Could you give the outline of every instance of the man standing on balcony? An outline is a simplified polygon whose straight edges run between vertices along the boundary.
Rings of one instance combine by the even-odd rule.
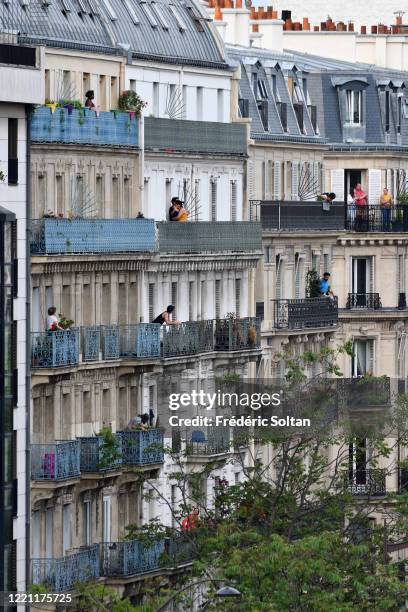
[[[333,300],[333,294],[329,283],[330,277],[331,276],[329,272],[325,272],[319,282],[319,290],[321,295],[324,296],[329,297]]]
[[[383,231],[390,231],[391,227],[391,211],[393,202],[392,201],[392,197],[387,188],[384,188],[383,193],[380,199],[380,205],[382,217],[382,227]]]

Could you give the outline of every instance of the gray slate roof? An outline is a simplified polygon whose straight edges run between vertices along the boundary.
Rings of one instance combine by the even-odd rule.
[[[403,150],[408,148],[408,72],[382,68],[372,65],[346,62],[290,51],[276,52],[254,47],[250,48],[228,45],[227,50],[231,64],[241,64],[240,98],[249,99],[249,115],[252,119],[251,128],[251,137],[255,140],[277,140],[310,143],[328,143],[334,148],[355,148],[396,149]],[[340,106],[345,103],[340,98],[338,89],[352,81],[365,89],[364,126],[355,142],[342,124]],[[318,134],[312,128],[309,112],[304,107],[304,133],[300,132],[285,79],[287,74],[307,79],[307,87],[311,106],[316,106]],[[251,75],[254,71],[267,84],[268,94],[268,130],[264,129],[258,108],[259,96],[255,96],[251,82]],[[271,74],[276,76],[277,89],[281,102],[287,103],[287,133],[283,130],[271,90]],[[383,89],[389,85],[392,98],[389,131],[385,134],[385,106]],[[400,133],[397,132],[396,107],[396,95],[402,96],[403,109]]]
[[[8,4],[0,3],[0,17],[4,29],[18,31],[22,37],[33,42],[38,40],[50,45],[108,52],[123,52],[123,47],[127,48],[136,56],[196,65],[226,67],[224,49],[211,23],[207,21],[197,0],[85,0],[28,0],[27,6],[22,6],[22,0],[9,0]],[[151,15],[156,23],[152,23]]]

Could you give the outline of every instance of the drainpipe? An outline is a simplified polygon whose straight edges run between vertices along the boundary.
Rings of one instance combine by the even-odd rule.
[[[25,586],[27,587],[30,581],[30,561],[31,553],[30,530],[31,497],[30,482],[30,444],[31,440],[30,423],[31,379],[31,309],[30,305],[31,289],[31,265],[30,242],[31,208],[31,179],[30,166],[31,160],[30,147],[31,143],[30,134],[30,125],[32,109],[32,105],[26,105],[26,403],[25,424],[26,430],[25,440],[26,444],[25,457],[26,479],[26,491],[25,508],[26,512],[25,523],[26,547],[26,573]]]

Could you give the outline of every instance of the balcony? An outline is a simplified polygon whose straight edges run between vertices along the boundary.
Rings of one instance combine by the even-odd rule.
[[[274,306],[274,327],[277,329],[294,330],[311,329],[328,328],[336,326],[338,321],[338,301],[336,295],[332,299],[325,297],[317,298],[289,299],[273,300]]]
[[[139,466],[159,464],[164,462],[164,452],[163,431],[160,429],[149,429],[145,430],[126,431],[118,432],[117,436],[121,438],[122,450],[122,460],[123,464],[131,466]]]
[[[78,365],[82,363],[124,359],[163,359],[193,355],[217,351],[233,351],[260,349],[260,321],[256,318],[243,318],[241,319],[224,319],[184,322],[176,326],[162,326],[152,323],[143,323],[126,325],[92,326],[45,332],[33,332],[31,340],[31,365],[33,369],[51,369]]]
[[[292,201],[267,200],[263,201],[250,201],[252,220],[261,222],[262,230],[269,231],[318,231],[327,230],[340,231],[345,229],[346,208],[343,202],[335,202],[331,204],[329,210],[325,210],[322,202],[306,201]]]
[[[42,106],[35,109],[32,114],[30,134],[33,144],[44,143],[52,143],[75,144],[110,147],[131,148],[137,149],[139,145],[139,121],[129,113],[120,111],[102,112],[98,115],[95,111],[85,108],[79,110],[63,108],[56,108],[54,114],[49,107]]]
[[[371,409],[375,407],[385,407],[391,405],[391,399],[392,395],[390,378],[385,376],[378,377],[370,376],[365,377],[347,378],[341,378],[337,380],[337,384],[338,394],[344,403],[346,408],[352,410],[367,409]]]
[[[226,252],[244,252],[253,251],[262,253],[262,246],[261,225],[258,223],[241,221],[233,222],[226,221],[181,223],[171,222],[157,222],[159,252],[164,253],[196,253],[213,252],[217,253]]]
[[[238,319],[217,319],[215,322],[215,351],[227,351],[252,350],[260,348],[261,335],[260,322],[257,318],[242,318]]]
[[[103,438],[99,436],[83,437],[77,439],[80,445],[80,469],[81,473],[102,473],[113,470],[118,469],[122,466],[122,440],[120,436],[116,436],[116,448],[108,448],[104,442]]]
[[[31,232],[30,247],[32,255],[43,255],[95,253],[115,253],[156,252],[156,233],[154,219],[65,219],[45,218],[31,221]]]
[[[346,309],[365,309],[378,310],[382,308],[381,300],[379,293],[348,293],[348,296],[346,305]]]
[[[78,441],[66,441],[62,442],[57,442],[53,444],[35,444],[31,445],[31,479],[38,481],[57,481],[79,477],[80,473],[80,447]]]
[[[36,332],[32,333],[31,360],[33,368],[54,368],[79,364],[79,329],[71,329],[69,330],[61,330],[50,332]]]
[[[48,592],[57,593],[71,591],[77,582],[83,583],[93,580],[97,580],[100,576],[100,558],[99,545],[97,544],[81,549],[74,553],[60,558],[38,559],[32,559],[32,583],[35,585],[41,585],[45,587]]]
[[[370,497],[383,496],[386,494],[386,469],[378,469],[357,470],[349,474],[347,478],[349,492],[355,496],[366,496]]]
[[[186,456],[211,456],[229,453],[231,444],[230,435],[230,428],[226,426],[218,426],[216,427],[208,427],[204,429],[189,431],[186,436]]]
[[[205,320],[196,322],[184,322],[176,326],[169,326],[163,329],[162,355],[166,358],[210,352],[214,350],[214,332],[212,320]]]
[[[185,152],[201,154],[233,155],[242,157],[247,155],[247,130],[246,125],[235,123],[226,123],[183,120],[176,120],[162,118],[146,117],[144,121],[144,129],[145,149],[152,151],[163,151],[167,153]]]
[[[184,565],[191,562],[194,556],[192,545],[181,533],[172,537],[147,543],[139,540],[132,540],[102,544],[103,572],[105,577],[129,577],[165,568],[168,569]]]
[[[352,205],[347,205],[346,228],[351,231],[364,232],[408,232],[408,206],[396,204],[389,212],[383,211],[379,205],[368,205],[359,208]]]

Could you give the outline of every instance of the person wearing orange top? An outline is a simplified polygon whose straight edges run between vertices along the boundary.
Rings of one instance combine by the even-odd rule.
[[[390,231],[391,227],[391,211],[393,203],[391,194],[389,193],[388,188],[384,188],[383,193],[380,199],[380,204],[382,219],[382,225],[383,231]]]
[[[198,524],[198,520],[199,512],[198,508],[194,508],[192,512],[182,521],[181,526],[183,531],[187,532],[197,528]]]

